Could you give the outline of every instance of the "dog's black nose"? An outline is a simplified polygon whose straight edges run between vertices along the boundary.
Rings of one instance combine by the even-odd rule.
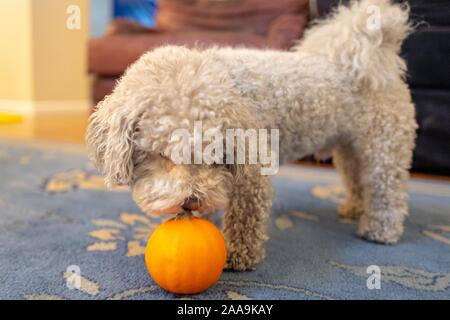
[[[195,196],[191,196],[188,198],[186,198],[182,206],[183,209],[186,210],[190,211],[194,211],[199,209],[201,205],[201,201]]]

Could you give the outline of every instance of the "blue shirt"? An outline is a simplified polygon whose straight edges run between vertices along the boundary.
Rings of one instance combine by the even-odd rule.
[[[138,23],[146,27],[153,27],[155,23],[154,17],[156,12],[156,0],[114,0],[114,8],[113,6],[114,17],[121,17]]]

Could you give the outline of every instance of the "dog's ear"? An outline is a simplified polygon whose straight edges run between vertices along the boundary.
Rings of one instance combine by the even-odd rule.
[[[86,135],[86,141],[89,158],[103,174],[108,187],[115,185],[126,185],[132,183],[134,165],[133,162],[133,155],[135,148],[134,138],[136,134],[136,130],[140,117],[138,108],[131,108],[121,105],[121,101],[117,101],[111,96],[107,96],[103,101],[98,104],[97,109],[90,117]]]

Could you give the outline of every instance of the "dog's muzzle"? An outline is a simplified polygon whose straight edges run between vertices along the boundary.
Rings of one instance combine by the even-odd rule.
[[[195,196],[191,196],[187,198],[186,198],[183,204],[182,203],[182,208],[185,210],[191,211],[195,211],[199,209],[201,206],[201,200]]]

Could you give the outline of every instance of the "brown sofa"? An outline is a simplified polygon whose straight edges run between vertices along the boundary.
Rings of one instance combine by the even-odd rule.
[[[155,29],[147,29],[128,21],[120,20],[113,21],[106,34],[102,37],[89,41],[89,70],[94,75],[93,90],[93,100],[95,104],[112,90],[116,80],[125,71],[126,67],[148,50],[166,44],[172,44],[201,47],[213,45],[225,46],[243,46],[257,48],[268,48],[285,50],[292,46],[295,40],[299,39],[307,23],[309,14],[308,0],[205,0],[159,0]]]

